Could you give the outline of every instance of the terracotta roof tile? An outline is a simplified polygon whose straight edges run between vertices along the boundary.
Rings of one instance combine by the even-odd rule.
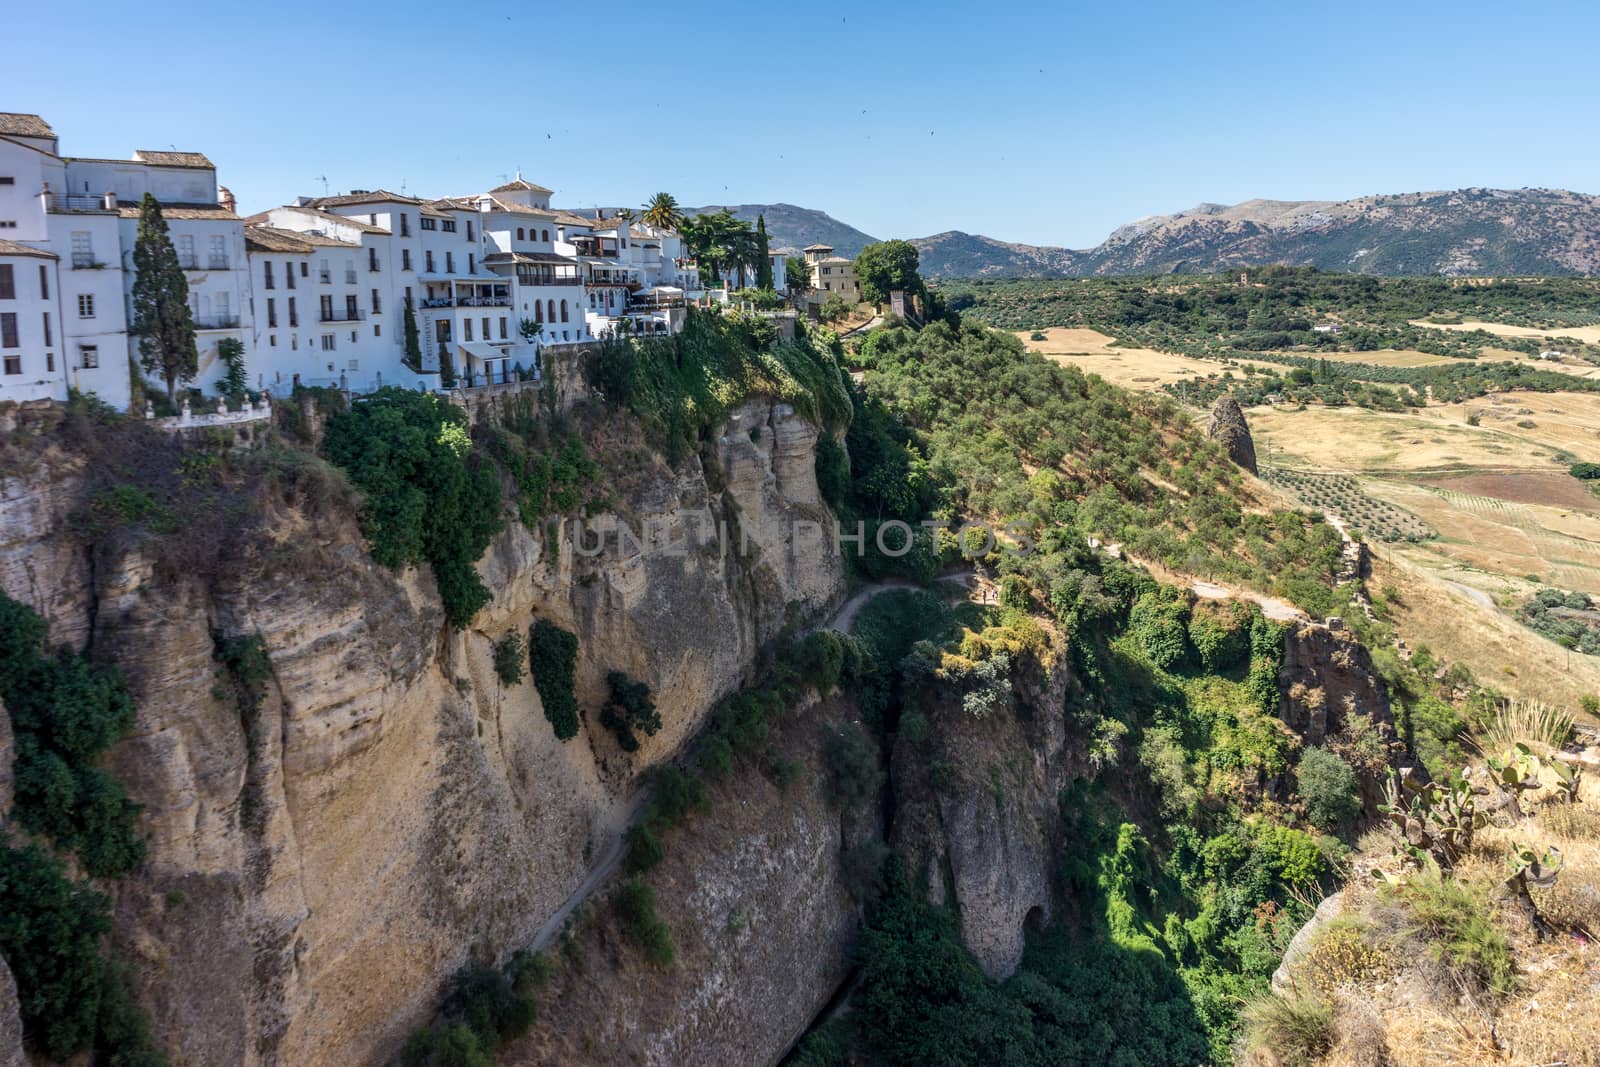
[[[55,253],[11,241],[0,239],[0,256],[28,256],[52,259],[60,259]]]
[[[367,191],[339,195],[311,198],[309,205],[320,208],[361,204],[384,203],[421,204],[421,199],[390,192],[382,189]]]
[[[135,150],[134,159],[152,165],[207,169],[215,169],[214,164],[201,153],[194,152],[161,151],[149,150]]]
[[[313,247],[301,234],[264,225],[246,224],[244,232],[247,251],[287,253],[309,253]]]
[[[217,205],[191,205],[162,203],[161,207],[163,216],[168,219],[202,219],[235,220],[239,218],[235,213]],[[119,204],[118,211],[122,218],[138,218],[140,213],[139,204]]]
[[[55,138],[56,134],[47,122],[38,114],[0,112],[0,134],[29,137]]]
[[[554,191],[523,179],[519,175],[515,180],[490,190],[491,193],[515,191],[530,191],[541,194],[552,195]]]

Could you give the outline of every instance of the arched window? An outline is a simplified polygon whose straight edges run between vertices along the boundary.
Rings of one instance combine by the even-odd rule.
[[[546,242],[550,241],[550,233],[548,229],[544,229],[542,233],[542,240]]]
[[[524,228],[518,228],[516,232],[516,236],[518,241],[522,241],[524,238]]]
[[[561,303],[561,322],[568,322],[568,302],[564,298]]]
[[[556,316],[555,303],[553,299],[547,301],[548,307],[547,319],[552,324],[556,322]]]
[[[536,300],[533,304],[535,321],[541,323],[544,321],[544,316],[543,303]]]

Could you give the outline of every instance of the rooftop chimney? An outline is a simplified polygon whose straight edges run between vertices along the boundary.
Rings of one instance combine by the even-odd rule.
[[[219,205],[225,210],[231,213],[236,212],[236,201],[234,196],[228,188],[224,186],[219,186]]]

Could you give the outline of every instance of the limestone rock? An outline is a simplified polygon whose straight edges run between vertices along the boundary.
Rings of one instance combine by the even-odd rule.
[[[1215,402],[1206,427],[1207,435],[1224,447],[1235,463],[1254,474],[1258,472],[1256,454],[1248,425],[1237,400],[1230,394],[1224,393]]]
[[[138,977],[139,994],[174,1062],[322,1066],[392,1062],[409,1031],[432,1015],[445,979],[470,958],[492,958],[522,947],[586,877],[588,860],[619,833],[640,780],[698,728],[716,701],[743,683],[759,651],[791,618],[824,612],[843,592],[842,560],[826,550],[784,540],[796,522],[824,519],[808,454],[816,433],[783,404],[749,401],[703,453],[673,469],[654,458],[614,494],[616,522],[657,529],[640,543],[582,557],[571,542],[548,546],[515,522],[496,538],[478,567],[494,597],[464,633],[447,628],[429,571],[392,572],[371,563],[353,515],[314,522],[290,508],[232,548],[219,574],[177,573],[147,557],[136,539],[90,545],[69,520],[81,497],[81,462],[52,451],[0,479],[0,589],[42,612],[54,642],[84,648],[123,671],[139,709],[133,730],[106,758],[138,804],[147,862],[114,886],[113,944]],[[555,739],[531,682],[505,687],[493,672],[493,643],[540,616],[578,635],[577,695],[593,720],[608,670],[619,669],[650,685],[664,728],[630,756],[594,721],[566,744]],[[264,700],[250,715],[238,709],[213,657],[213,633],[261,635],[272,669]],[[753,530],[749,549],[685,542],[694,518],[710,529],[737,516]]]
[[[16,984],[12,973],[4,959],[0,957],[0,1067],[28,1067],[29,1062],[23,1051],[23,1033]]]

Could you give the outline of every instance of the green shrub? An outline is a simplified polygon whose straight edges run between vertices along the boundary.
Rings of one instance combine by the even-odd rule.
[[[1129,616],[1128,630],[1138,638],[1143,650],[1153,664],[1163,670],[1174,670],[1188,658],[1188,641],[1187,626],[1189,611],[1187,604],[1179,597],[1167,592],[1158,591],[1144,594],[1135,602]]]
[[[1322,747],[1314,747],[1304,751],[1297,769],[1299,791],[1305,803],[1308,820],[1317,828],[1330,833],[1349,832],[1360,813],[1359,783],[1354,769],[1338,755]]]
[[[529,664],[534,683],[540,696],[545,717],[552,723],[556,738],[565,741],[577,735],[579,723],[578,709],[573,687],[578,642],[575,635],[543,619],[535,622],[530,629],[528,644]]]
[[[878,746],[859,724],[851,723],[837,727],[830,736],[827,747],[827,761],[834,783],[833,795],[845,809],[856,809],[879,788],[884,777],[880,767]]]
[[[493,465],[473,452],[463,411],[437,395],[387,387],[327,422],[322,451],[364,493],[363,524],[375,561],[390,568],[426,562],[432,567],[449,623],[463,629],[491,595],[473,569],[493,535],[501,529],[499,477]]]
[[[1494,925],[1488,900],[1480,889],[1430,868],[1408,877],[1404,884],[1385,888],[1384,893],[1403,902],[1412,917],[1411,932],[1428,945],[1432,954],[1466,984],[1493,996],[1504,996],[1516,989],[1517,977],[1510,946],[1503,932]]]
[[[649,820],[644,820],[629,827],[626,836],[628,865],[630,870],[638,872],[648,871],[660,863],[665,857],[664,845]]]
[[[33,610],[0,594],[0,693],[14,729],[14,818],[31,832],[49,837],[58,847],[76,851],[85,871],[96,877],[116,877],[134,868],[144,856],[144,844],[136,835],[137,806],[130,802],[118,781],[95,765],[103,753],[133,725],[134,702],[116,672],[95,667],[80,655],[45,656],[43,647],[45,627]]]
[[[471,1028],[463,1023],[442,1023],[413,1032],[402,1051],[402,1064],[406,1067],[493,1067],[492,1051],[485,1051]]]
[[[829,433],[824,432],[819,435],[816,448],[815,471],[821,496],[831,509],[838,513],[842,508],[850,488],[851,478],[849,458],[845,448]]]
[[[648,685],[630,679],[624,672],[610,671],[607,676],[609,698],[601,713],[600,720],[616,737],[620,747],[627,752],[637,751],[639,744],[635,731],[652,737],[661,727],[662,721],[650,697]]]
[[[698,777],[668,763],[658,768],[651,777],[653,814],[669,826],[679,825],[690,813],[710,811],[711,803],[704,781]]]
[[[1573,477],[1583,480],[1591,480],[1600,479],[1600,463],[1590,462],[1580,462],[1573,464],[1570,468],[1570,473]]]
[[[638,876],[624,882],[618,893],[617,905],[623,921],[623,930],[628,937],[643,950],[648,960],[657,966],[670,966],[675,958],[675,949],[670,930],[657,913],[655,890]]]
[[[16,980],[25,1034],[55,1060],[64,1060],[93,1043],[106,969],[99,952],[99,938],[110,929],[110,905],[103,895],[69,881],[63,864],[39,847],[31,845],[20,848],[0,847],[0,955],[7,961]]]
[[[1194,606],[1189,619],[1188,635],[1203,667],[1209,672],[1226,671],[1240,664],[1248,654],[1252,613],[1248,605],[1235,601],[1201,601]]]
[[[524,664],[526,651],[520,632],[512,631],[493,645],[493,663],[495,672],[502,685],[513,686],[521,682],[526,673]]]

